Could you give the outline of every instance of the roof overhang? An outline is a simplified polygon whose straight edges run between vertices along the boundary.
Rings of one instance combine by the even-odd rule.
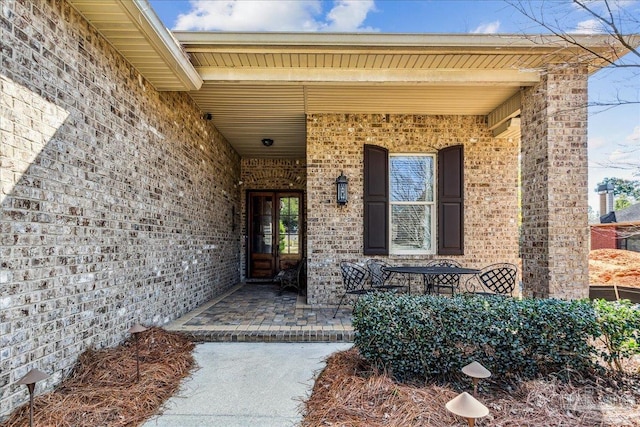
[[[549,63],[568,64],[584,63],[592,73],[609,60],[626,52],[607,35],[576,36],[575,41],[590,50],[587,56],[584,49],[557,37],[547,36],[452,34],[307,33],[252,33],[174,32],[204,81],[203,89],[191,95],[204,112],[212,114],[214,123],[244,157],[304,157],[305,115],[317,113],[368,113],[460,115],[484,115],[495,137],[516,138],[520,136],[519,118],[522,88],[536,84]],[[258,143],[265,136],[277,142],[267,150]]]
[[[604,223],[590,224],[591,229],[592,228],[612,228],[635,227],[640,227],[640,221],[624,221],[626,222],[622,222]]]
[[[80,13],[143,75],[145,79],[159,91],[187,91],[200,89],[203,81],[190,62],[187,56],[170,31],[166,29],[149,4],[147,0],[67,0]]]
[[[266,33],[170,32],[163,25],[146,0],[68,0],[158,90],[190,91],[191,97],[242,157],[305,158],[306,116],[315,113],[362,113],[440,115],[484,115],[494,136],[518,138],[519,134],[520,91],[524,87],[536,84],[549,64],[585,64],[591,74],[610,61],[616,60],[628,51],[609,35],[577,35],[572,43],[556,36],[532,35],[331,33]],[[274,139],[274,145],[265,148],[260,141],[264,138]]]

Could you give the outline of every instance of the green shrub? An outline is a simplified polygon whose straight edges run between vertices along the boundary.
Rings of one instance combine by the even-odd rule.
[[[583,372],[595,367],[596,350],[590,343],[600,334],[593,306],[587,301],[563,301],[551,299],[521,300],[501,297],[459,296],[448,298],[433,296],[414,296],[379,293],[360,298],[354,310],[353,324],[356,331],[355,343],[362,355],[378,368],[384,369],[400,380],[432,378],[446,379],[452,375],[458,375],[463,366],[475,360],[482,364],[494,374],[504,378],[515,377],[531,378],[543,374],[571,370]]]
[[[593,301],[596,313],[598,323],[601,329],[602,334],[600,338],[605,345],[605,349],[601,354],[604,359],[613,368],[619,371],[622,370],[621,359],[640,353],[639,339],[640,321],[640,309],[632,304],[629,300],[624,300],[616,302],[609,302],[601,299]]]

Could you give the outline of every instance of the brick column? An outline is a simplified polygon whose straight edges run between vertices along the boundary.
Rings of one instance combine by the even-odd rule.
[[[526,89],[523,94],[521,150],[522,208],[522,250],[524,295],[528,297],[551,297],[567,299],[588,297],[588,219],[587,215],[588,197],[587,136],[587,68],[563,65],[547,70],[538,85]]]

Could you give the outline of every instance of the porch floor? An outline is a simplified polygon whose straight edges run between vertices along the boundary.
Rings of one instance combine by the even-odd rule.
[[[279,296],[279,285],[271,283],[251,284],[244,283],[236,286],[219,297],[188,313],[165,327],[168,330],[185,334],[195,341],[222,342],[353,342],[353,329],[351,321],[351,307],[347,305],[339,310],[334,320],[333,315],[335,308],[319,308],[306,305],[304,296],[298,296],[295,292],[286,290]]]

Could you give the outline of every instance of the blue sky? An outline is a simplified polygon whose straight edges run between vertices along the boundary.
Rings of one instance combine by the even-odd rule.
[[[169,29],[200,31],[319,31],[342,32],[424,33],[538,33],[549,32],[520,13],[506,0],[412,0],[185,0],[150,0],[151,6]],[[640,103],[603,110],[590,109],[589,126],[589,202],[593,209],[598,210],[598,196],[593,190],[605,176],[639,180],[634,174],[640,165]],[[546,22],[558,23],[565,32],[596,32],[600,30],[593,17],[567,0],[534,0],[522,3],[535,15],[544,14]],[[617,98],[640,99],[640,70],[603,70],[589,78],[590,101],[605,101]],[[623,32],[640,34],[640,0],[609,1],[613,12],[619,16],[618,22],[629,22]],[[608,167],[623,162],[632,163],[636,168],[625,169]],[[597,11],[603,11],[601,1],[593,1],[589,4]]]

